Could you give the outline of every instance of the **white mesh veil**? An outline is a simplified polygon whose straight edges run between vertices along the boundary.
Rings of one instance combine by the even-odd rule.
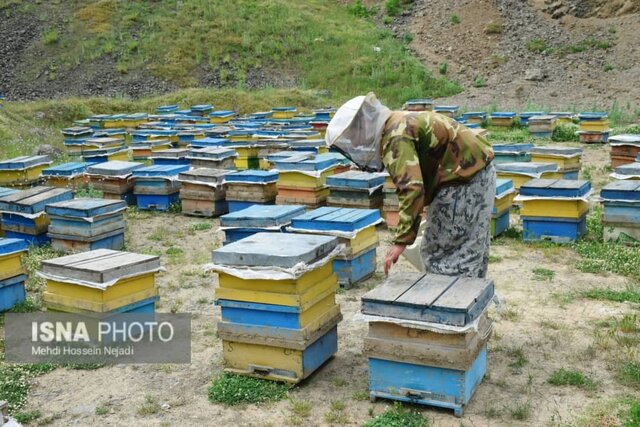
[[[363,170],[373,172],[382,171],[383,167],[380,147],[384,125],[392,112],[380,102],[372,92],[364,96],[359,96],[352,99],[339,108],[327,127],[325,139],[328,145],[336,148]]]

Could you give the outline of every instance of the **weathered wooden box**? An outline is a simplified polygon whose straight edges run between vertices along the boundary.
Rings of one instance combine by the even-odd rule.
[[[445,324],[457,326],[463,326],[477,318],[482,314],[494,295],[494,285],[492,280],[416,273],[403,273],[392,276],[362,297],[362,313],[370,315]]]

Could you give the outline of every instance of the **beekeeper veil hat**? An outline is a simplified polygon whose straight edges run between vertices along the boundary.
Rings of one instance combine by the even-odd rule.
[[[384,126],[392,111],[380,103],[373,92],[371,92],[365,96],[359,96],[352,99],[339,108],[327,127],[325,139],[328,145],[335,148],[351,160],[362,170],[372,172],[380,172],[383,168],[381,150],[381,141]]]

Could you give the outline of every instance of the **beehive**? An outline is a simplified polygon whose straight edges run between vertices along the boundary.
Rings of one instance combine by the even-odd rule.
[[[545,115],[545,112],[541,111],[530,111],[526,112],[522,112],[518,114],[520,126],[528,126],[530,118],[536,116],[541,116]]]
[[[405,102],[403,106],[403,110],[410,111],[433,111],[433,99],[423,98],[425,99],[411,99]]]
[[[582,149],[577,147],[553,146],[540,146],[532,148],[531,153],[532,162],[543,163],[556,163],[558,166],[558,173],[578,172],[581,168]],[[577,175],[576,177],[570,179],[577,179]]]
[[[228,206],[226,200],[226,187],[224,183],[224,176],[230,171],[226,170],[199,168],[188,171],[181,172],[178,177],[181,184],[180,191],[180,198],[182,205],[182,213],[188,215],[211,217],[222,215],[228,212]]]
[[[48,230],[48,235],[54,249],[65,252],[84,252],[97,249],[104,249],[121,250],[124,246],[125,218],[126,203],[122,201],[98,199],[78,199],[46,205],[45,210],[51,221]]]
[[[529,131],[531,135],[537,138],[551,138],[556,124],[556,116],[552,115],[541,115],[539,116],[534,116],[529,118],[528,123]]]
[[[500,144],[492,144],[492,148],[494,152],[494,163],[528,162],[531,161],[531,157],[530,153],[533,148],[533,144],[529,143],[519,143],[515,144],[511,143],[504,143]]]
[[[25,240],[9,238],[0,238],[0,313],[9,310],[19,303],[25,300],[26,296],[24,283],[26,279],[25,271],[21,262],[21,257],[28,249],[28,244]]]
[[[45,211],[45,206],[52,203],[73,199],[73,192],[67,189],[39,186],[0,198],[0,211],[2,211],[2,229],[7,237],[23,239],[33,244],[48,243],[47,233],[50,220]]]
[[[495,112],[490,114],[491,121],[491,125],[497,127],[512,127],[515,122],[516,112]]]
[[[456,416],[460,417],[485,374],[487,365],[487,344],[491,331],[491,326],[483,313],[494,295],[494,286],[491,280],[423,274],[410,274],[404,273],[393,276],[362,297],[362,312],[369,322],[369,333],[364,342],[364,354],[368,358],[370,395],[372,399],[382,398],[453,409]],[[449,329],[446,333],[438,332],[440,325],[449,325],[459,328],[459,332]],[[465,327],[475,323],[477,328]]]
[[[361,209],[326,207],[322,207],[293,218],[291,222],[291,231],[295,232],[325,234],[339,238],[341,243],[345,245],[345,251],[334,260],[333,265],[334,271],[338,278],[339,282],[343,287],[348,288],[365,280],[375,273],[376,267],[376,252],[379,242],[375,226],[381,222],[380,211],[376,209]]]
[[[586,231],[586,216],[588,212],[588,203],[586,199],[591,191],[591,185],[588,181],[572,180],[537,179],[528,182],[520,188],[520,195],[515,199],[522,202],[521,216],[523,220],[523,235],[525,241],[548,240],[558,243],[572,242],[580,238]]]
[[[433,109],[434,112],[444,115],[451,118],[455,118],[457,115],[459,110],[459,106],[451,105],[441,105],[439,106],[434,106]]]
[[[524,183],[536,178],[557,178],[558,170],[557,164],[553,163],[521,162],[513,162],[509,163],[496,164],[497,178],[507,179],[511,179],[516,190],[519,190]]]
[[[12,187],[27,187],[35,184],[40,180],[42,172],[51,162],[48,156],[23,156],[1,161],[0,162],[0,185]]]
[[[138,208],[144,210],[168,211],[172,204],[177,203],[179,199],[180,182],[177,178],[180,173],[189,170],[189,165],[154,165],[133,170],[134,186],[134,194],[136,198]]]
[[[230,173],[225,176],[225,182],[227,186],[226,198],[229,205],[229,212],[235,212],[257,204],[265,205],[274,204],[278,191],[276,185],[279,176],[277,171],[245,170]]]
[[[335,297],[337,278],[332,272],[330,257],[338,242],[329,236],[263,233],[258,233],[212,252],[212,258],[219,271],[219,286],[216,290],[216,304],[221,307],[222,320],[218,325],[218,334],[223,340],[223,354],[225,361],[225,371],[274,380],[296,383],[308,377],[337,351],[337,324],[342,318]],[[259,276],[261,269],[275,268],[280,271],[314,263],[320,264],[314,268],[308,267],[306,272],[291,273],[286,276],[275,279],[270,275]],[[252,268],[255,273],[249,278],[243,277],[240,269]]]
[[[47,310],[76,313],[125,313],[146,313],[155,311],[155,304],[158,299],[158,292],[155,286],[155,273],[160,270],[160,257],[103,249],[43,261],[40,273],[46,280],[46,291],[42,294]]]
[[[640,153],[640,135],[626,134],[624,135],[618,135],[610,137],[609,141],[611,149],[610,153],[611,159],[611,165],[613,169],[623,165],[636,162],[636,158]]]
[[[225,234],[225,244],[231,243],[260,232],[282,232],[286,226],[290,224],[292,219],[305,213],[304,206],[284,205],[254,205],[245,209],[237,211],[224,215],[220,219],[220,226],[223,227]]]
[[[619,240],[624,241],[631,241],[635,242],[640,241],[640,181],[636,180],[619,180],[606,185],[601,191],[600,195],[604,209],[603,221],[605,241]]]
[[[86,184],[84,173],[88,167],[88,163],[80,162],[71,162],[44,169],[42,172],[44,183],[49,186],[67,188],[76,188]]]
[[[279,177],[277,185],[278,195],[276,202],[280,204],[300,204],[313,208],[324,205],[329,195],[329,189],[326,185],[327,177],[334,174],[339,161],[332,155],[328,153],[309,158],[308,153],[302,153],[298,155],[275,161],[275,165],[279,172]]]
[[[512,181],[508,179],[496,179],[496,190],[495,203],[492,212],[491,229],[492,237],[497,237],[510,227],[510,210],[515,194]]]
[[[385,180],[384,176],[380,174],[355,171],[348,171],[328,176],[327,182],[330,192],[327,202],[328,206],[341,207],[364,208],[381,209],[383,204],[383,185]]]

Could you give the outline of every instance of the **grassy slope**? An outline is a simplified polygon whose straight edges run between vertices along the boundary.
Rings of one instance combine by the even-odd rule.
[[[432,77],[419,60],[410,55],[402,41],[394,38],[390,31],[378,28],[371,20],[354,16],[347,7],[336,0],[309,0],[301,1],[279,0],[193,0],[178,2],[174,0],[139,1],[93,0],[40,2],[12,0],[0,0],[0,4],[21,3],[11,9],[12,13],[34,13],[44,21],[51,16],[61,16],[62,22],[44,24],[42,38],[36,42],[45,57],[34,64],[33,76],[55,64],[54,69],[62,71],[66,68],[87,66],[102,57],[108,57],[120,73],[143,70],[183,88],[197,86],[201,75],[217,74],[221,85],[244,87],[250,74],[260,70],[267,74],[259,83],[295,80],[301,88],[325,89],[348,97],[374,89],[387,102],[399,103],[411,97],[449,95],[460,91],[459,87],[443,79]]]

